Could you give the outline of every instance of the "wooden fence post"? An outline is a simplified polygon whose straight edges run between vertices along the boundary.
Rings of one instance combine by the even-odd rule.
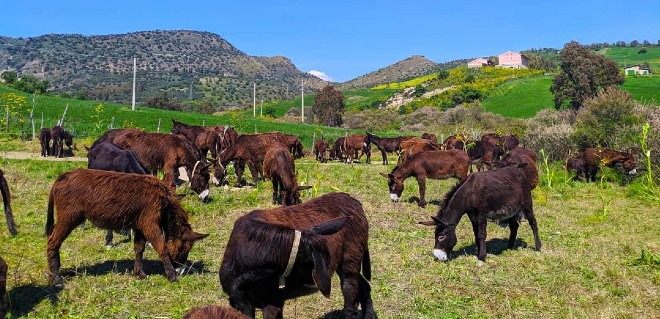
[[[161,122],[161,118],[159,118],[157,129],[157,132],[160,132]]]

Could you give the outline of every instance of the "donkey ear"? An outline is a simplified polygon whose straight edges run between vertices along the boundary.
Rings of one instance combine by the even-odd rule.
[[[426,226],[435,226],[436,224],[437,223],[433,220],[429,221],[422,221],[418,222],[418,224]]]
[[[209,234],[203,234],[192,231],[186,236],[188,240],[197,241],[209,236]]]
[[[324,259],[321,253],[316,251],[312,253],[314,265],[312,276],[314,281],[321,292],[326,298],[330,298],[331,286],[331,274],[330,274]]]
[[[304,186],[298,186],[297,189],[300,190],[304,190],[312,188],[314,186],[308,185]]]
[[[380,175],[386,178],[390,178],[389,177],[390,174],[382,173],[381,171]]]
[[[313,233],[321,235],[330,235],[335,233],[342,229],[351,218],[351,217],[346,216],[335,218],[325,222],[319,225],[314,226],[309,230]]]
[[[84,147],[86,151],[89,151],[91,149],[85,145],[82,146]]]

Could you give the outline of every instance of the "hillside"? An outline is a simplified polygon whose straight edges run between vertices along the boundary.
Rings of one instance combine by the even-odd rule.
[[[414,78],[425,76],[437,71],[451,69],[467,63],[467,59],[461,60],[457,60],[445,63],[436,63],[420,55],[413,56],[388,66],[346,82],[341,85],[342,89],[363,88],[369,88],[380,85],[408,80]]]
[[[51,34],[32,38],[16,38],[0,37],[0,70],[12,69],[23,75],[32,75],[50,81],[52,91],[75,93],[83,90],[87,98],[119,102],[130,101],[133,58],[137,58],[137,101],[166,92],[169,97],[182,100],[191,98],[190,85],[197,86],[192,89],[193,100],[209,95],[219,107],[245,106],[252,103],[253,83],[257,83],[261,97],[269,100],[286,98],[286,86],[299,87],[301,79],[305,79],[305,88],[314,89],[324,87],[325,82],[301,71],[286,57],[255,57],[247,55],[216,34],[205,32],[179,30],[175,31],[150,31],[113,35],[84,36]],[[207,83],[215,83],[216,87],[208,87]]]

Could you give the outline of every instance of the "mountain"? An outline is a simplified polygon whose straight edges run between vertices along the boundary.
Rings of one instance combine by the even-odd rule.
[[[253,95],[253,83],[257,83],[257,94],[266,101],[285,98],[289,89],[297,91],[303,78],[306,91],[322,88],[328,83],[301,71],[286,57],[257,57],[247,55],[216,34],[188,30],[168,31],[157,30],[124,34],[87,36],[74,34],[68,35],[52,34],[28,38],[18,38],[0,37],[0,70],[14,69],[21,75],[30,75],[50,81],[52,91],[60,93],[84,93],[88,98],[122,102],[130,101],[132,92],[133,58],[137,58],[137,101],[167,93],[168,97],[180,100],[209,98],[220,107],[238,107],[252,104]]]
[[[358,88],[367,88],[389,83],[398,82],[427,75],[441,70],[450,69],[467,63],[468,59],[458,60],[445,63],[437,63],[429,60],[423,56],[419,55],[415,55],[408,58],[388,66],[367,74],[341,84],[341,87],[345,89]]]

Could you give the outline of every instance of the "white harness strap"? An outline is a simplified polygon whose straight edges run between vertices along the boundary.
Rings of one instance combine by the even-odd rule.
[[[193,178],[196,170],[197,165],[202,161],[200,161],[198,160],[194,165],[191,175],[189,178],[189,181],[192,181]]]
[[[285,288],[285,280],[290,274],[294,265],[298,250],[300,242],[301,236],[301,232],[298,230],[293,230],[295,231],[293,243],[287,266],[284,272],[279,279],[279,289]]]

